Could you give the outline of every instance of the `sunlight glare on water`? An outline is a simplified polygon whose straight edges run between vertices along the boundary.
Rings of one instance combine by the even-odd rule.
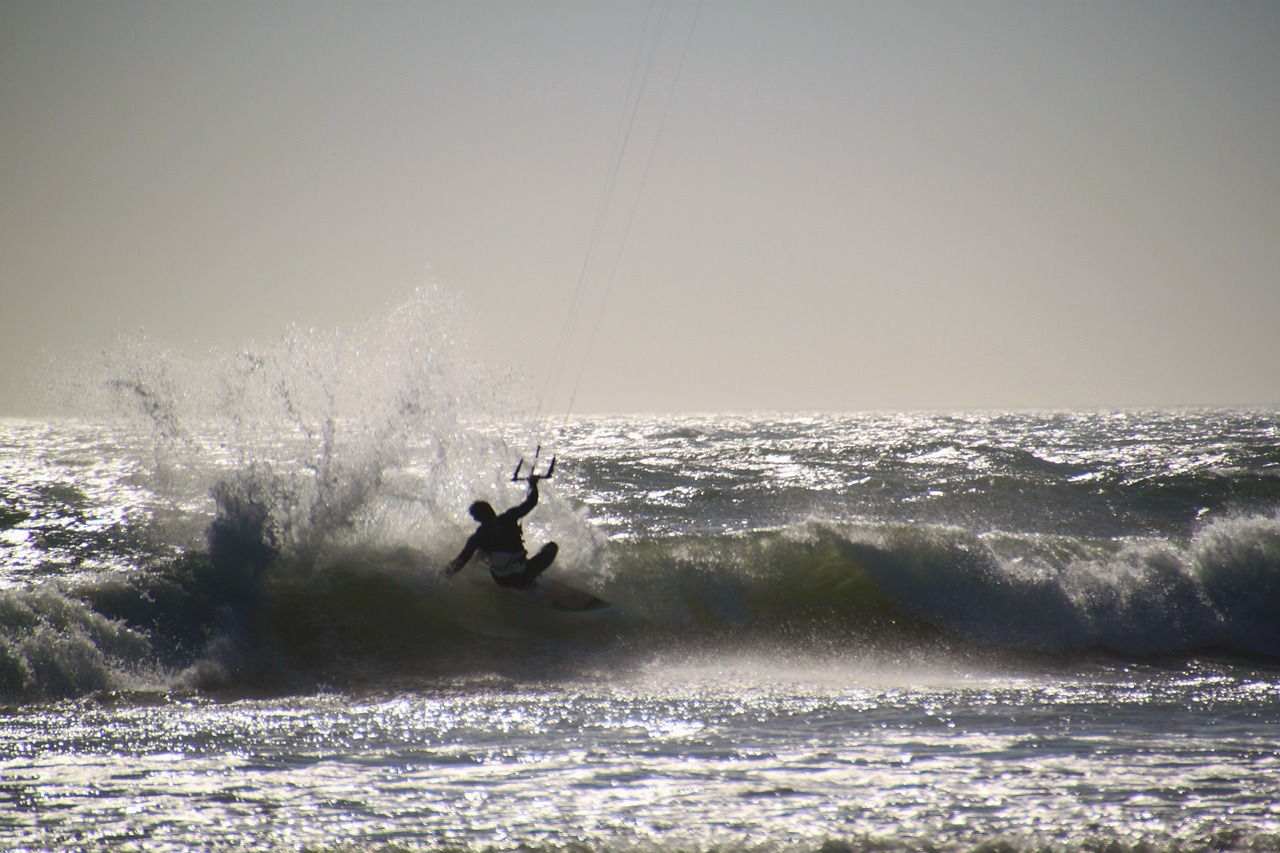
[[[456,413],[426,417],[390,388],[379,415],[363,427],[316,411],[238,436],[188,429],[178,445],[154,444],[146,431],[77,422],[57,429],[6,422],[1,430],[0,532],[9,562],[0,594],[0,677],[8,702],[0,732],[0,839],[31,849],[404,849],[776,850],[1059,849],[1275,849],[1280,846],[1275,793],[1280,715],[1273,608],[1277,534],[1274,426],[1268,413],[1024,414],[597,418],[570,423],[559,438],[562,462],[526,530],[529,542],[560,541],[555,576],[602,596],[610,609],[565,615],[492,598],[468,578],[445,582],[436,571],[466,538],[465,506],[477,493],[511,505],[524,491],[511,483],[505,427],[455,431]],[[277,406],[300,400],[287,382],[258,388]],[[210,487],[231,485],[235,501],[213,510]],[[209,531],[235,532],[224,552]],[[275,557],[251,563],[254,544]],[[170,453],[161,477],[151,456]]]
[[[6,731],[6,754],[25,754],[23,773],[4,775],[26,828],[47,840],[76,838],[99,843],[146,838],[149,849],[183,849],[229,831],[249,843],[313,845],[340,839],[365,844],[415,840],[471,847],[575,843],[712,847],[723,834],[750,844],[817,846],[831,838],[953,839],[968,844],[994,835],[1032,844],[1079,840],[1082,831],[1121,841],[1181,837],[1210,828],[1213,813],[1249,819],[1262,831],[1280,831],[1272,798],[1280,756],[1257,725],[1277,721],[1275,687],[1209,668],[1172,683],[1143,670],[1091,672],[1070,679],[959,668],[746,659],[660,664],[607,684],[458,683],[437,693],[354,698],[321,695],[277,702],[163,701],[153,705],[68,704],[61,714],[33,715]],[[1154,704],[1167,707],[1166,731],[1151,733],[1144,714]]]

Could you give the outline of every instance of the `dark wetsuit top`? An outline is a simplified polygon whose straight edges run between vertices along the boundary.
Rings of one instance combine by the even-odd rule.
[[[538,504],[538,490],[535,482],[530,485],[528,496],[524,502],[505,511],[489,521],[483,522],[467,541],[462,551],[453,563],[460,568],[478,551],[488,556],[494,578],[500,582],[509,562],[510,568],[518,572],[523,569],[527,554],[519,521]]]

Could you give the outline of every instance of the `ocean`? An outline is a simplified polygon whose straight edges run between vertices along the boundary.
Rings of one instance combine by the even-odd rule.
[[[380,850],[763,851],[1280,850],[1280,409],[582,416],[551,422],[483,368],[441,341],[450,321],[425,298],[353,333],[296,329],[279,341],[193,363],[136,340],[68,380],[83,414],[0,420],[0,848],[30,850]],[[501,596],[475,583],[483,568],[440,576],[472,529],[465,507],[477,496],[508,507],[525,497],[510,473],[539,447],[558,463],[524,529],[532,548],[554,538],[561,553],[548,574],[609,600],[607,609],[565,614]]]

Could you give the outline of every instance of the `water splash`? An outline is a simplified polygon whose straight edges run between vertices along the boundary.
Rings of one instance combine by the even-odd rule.
[[[209,533],[212,547],[256,529],[262,549],[312,555],[357,530],[367,537],[372,516],[379,516],[379,536],[426,539],[432,518],[465,503],[470,491],[490,485],[480,473],[504,470],[511,454],[500,432],[489,427],[494,420],[530,406],[511,372],[480,361],[458,331],[467,327],[458,303],[438,288],[422,288],[384,315],[348,330],[293,327],[278,339],[192,360],[164,349],[145,337],[124,339],[104,357],[106,374],[88,399],[102,410],[128,417],[149,430],[153,440],[154,485],[187,501],[202,493],[218,516]],[[394,519],[397,502],[405,513]]]
[[[415,595],[433,597],[420,580],[459,546],[463,510],[475,494],[499,494],[514,457],[505,426],[534,408],[513,371],[485,361],[464,338],[470,324],[458,302],[438,288],[421,288],[382,315],[348,329],[292,328],[276,339],[194,359],[177,354],[144,335],[119,339],[92,372],[77,365],[63,390],[87,421],[125,423],[134,443],[120,450],[137,460],[135,479],[147,494],[120,535],[169,543],[163,548],[113,548],[113,552],[141,555],[136,565],[88,572],[0,595],[5,635],[0,637],[0,694],[28,697],[57,696],[154,683],[243,683],[262,677],[278,681],[280,632],[269,623],[282,609],[272,590],[323,590],[349,582],[358,587],[413,580]],[[320,619],[335,619],[345,604],[324,598]],[[581,517],[562,506],[557,517],[585,525]]]

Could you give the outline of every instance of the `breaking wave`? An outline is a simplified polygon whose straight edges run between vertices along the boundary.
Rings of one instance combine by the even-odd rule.
[[[321,561],[276,553],[263,565],[262,541],[253,537],[255,518],[236,525],[224,515],[208,550],[185,554],[162,571],[108,579],[75,590],[48,586],[0,594],[0,691],[10,699],[47,698],[108,689],[313,689],[316,685],[483,673],[551,677],[558,671],[633,665],[638,656],[762,650],[858,655],[878,650],[922,647],[1152,660],[1207,653],[1252,658],[1280,657],[1280,633],[1273,615],[1280,604],[1280,519],[1273,516],[1224,520],[1208,525],[1186,544],[991,540],[951,528],[862,527],[816,522],[776,531],[611,542],[597,553],[597,563],[556,566],[559,576],[609,599],[612,608],[583,614],[561,614],[495,595],[461,576],[446,582],[435,571],[440,562],[419,549],[346,548],[330,552]]]
[[[21,499],[0,500],[0,531],[21,527],[36,556],[20,572],[25,584],[0,590],[0,699],[29,702],[109,690],[307,690],[326,685],[486,673],[539,678],[677,656],[760,650],[845,655],[916,649],[1072,658],[1099,655],[1146,660],[1212,654],[1254,659],[1280,657],[1280,515],[1258,509],[1275,497],[1274,448],[1261,442],[1240,465],[1260,496],[1244,512],[1215,497],[1225,461],[1171,491],[1163,479],[1132,513],[1166,507],[1179,522],[1211,507],[1188,536],[1165,535],[1177,524],[1133,524],[1127,537],[1100,523],[1042,524],[1040,533],[974,531],[1027,529],[991,523],[1026,506],[1028,483],[1043,485],[1044,516],[1078,518],[1072,497],[1083,470],[979,442],[971,460],[965,445],[885,451],[884,436],[861,437],[864,467],[891,482],[906,467],[932,466],[921,481],[945,482],[950,469],[983,471],[982,504],[950,509],[942,496],[936,519],[894,490],[896,505],[917,507],[911,524],[850,502],[847,516],[807,495],[839,495],[839,485],[798,481],[788,511],[802,507],[815,519],[742,532],[700,531],[693,525],[610,539],[552,485],[530,524],[530,538],[562,545],[553,575],[607,599],[613,607],[584,614],[559,614],[496,595],[460,576],[447,582],[438,573],[469,531],[462,510],[476,495],[508,503],[510,462],[526,451],[507,424],[526,407],[511,376],[469,355],[452,331],[466,325],[439,292],[425,289],[386,316],[346,333],[296,329],[274,342],[190,363],[141,340],[126,341],[108,356],[105,376],[74,388],[99,413],[126,414],[138,429],[84,445],[64,437],[68,455],[99,460],[122,456],[128,435],[147,437],[145,473],[81,467],[83,483],[53,487],[42,481]],[[726,475],[724,459],[653,460],[652,486],[698,471],[709,487],[690,490],[681,518],[744,500],[741,484],[783,475],[801,458],[769,449],[791,434],[756,436],[748,422],[741,428],[760,445],[734,451],[744,472]],[[597,459],[596,480],[588,463],[584,491],[625,508],[659,493],[652,488],[610,488]],[[1086,508],[1115,515],[1145,480],[1109,483]],[[93,476],[108,504],[130,490],[128,513],[99,520],[82,508]],[[652,439],[703,447],[699,434],[685,431]],[[824,436],[812,446],[822,463],[832,443]],[[972,520],[982,507],[989,516],[955,527],[945,517]]]

